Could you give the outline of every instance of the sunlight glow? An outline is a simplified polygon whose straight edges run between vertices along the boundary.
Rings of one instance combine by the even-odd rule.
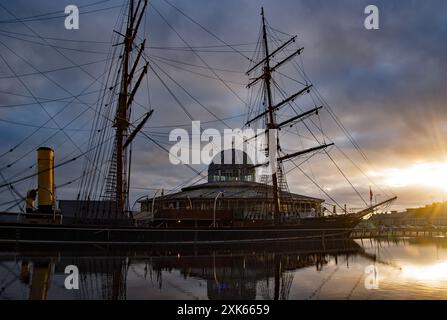
[[[429,163],[420,163],[404,168],[390,168],[375,172],[371,172],[371,175],[379,178],[387,185],[394,187],[421,186],[426,186],[442,190],[447,193],[447,162],[431,162]]]
[[[427,266],[402,266],[402,276],[414,279],[420,281],[447,281],[447,261]]]

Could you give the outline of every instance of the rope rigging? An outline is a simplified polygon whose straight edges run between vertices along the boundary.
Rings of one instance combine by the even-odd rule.
[[[343,171],[339,165],[326,149],[324,152],[351,187],[366,206],[368,205],[364,198]],[[317,118],[318,124],[312,119],[308,117],[308,121],[321,133],[324,144],[326,140],[330,140],[328,136],[323,132],[321,118],[319,113],[317,113],[318,119]],[[305,74],[302,66],[299,70],[303,76],[304,82],[294,79],[275,69],[275,73],[277,73],[281,76],[285,76],[286,79],[293,80],[302,85],[307,85],[311,83],[309,79]],[[323,193],[341,208],[342,208],[319,184],[312,178],[308,175],[300,168],[299,168],[306,177],[315,185],[319,188],[321,193]],[[272,77],[272,82],[278,93],[285,99],[288,95],[281,88],[276,81]],[[310,128],[306,123],[305,119],[302,120],[304,121],[300,121],[315,140],[316,142],[320,144],[320,139],[317,138]],[[292,100],[289,104],[292,110],[297,114],[298,114],[295,108],[296,107],[302,111],[300,107],[297,105],[296,101]],[[356,147],[357,150],[362,151],[357,148],[357,144],[353,141],[352,137],[346,129],[342,127],[343,131],[348,138]],[[363,171],[351,158],[346,156],[346,153],[341,153],[348,158],[348,160],[354,164],[357,169],[359,169],[362,174],[365,175]],[[278,48],[282,48],[284,45],[279,42],[278,44],[278,38],[270,37],[271,41],[275,42]],[[278,62],[279,58],[275,55],[274,59],[278,65],[283,63],[282,62]],[[315,106],[317,105],[316,101],[311,93],[310,96]],[[320,96],[317,96],[323,105],[327,105],[326,101],[323,101]],[[254,79],[260,78],[262,75],[257,74],[253,76],[253,80]],[[258,61],[262,60],[262,55],[259,59],[259,52],[258,57],[251,60]],[[340,120],[336,119],[337,124],[341,127]],[[264,101],[260,107],[262,111],[264,108]],[[330,109],[330,113],[333,118],[335,118],[334,114]],[[251,113],[255,113],[254,108],[248,112]],[[278,150],[280,153],[283,149],[279,146]],[[272,29],[267,21],[267,25],[272,32]],[[296,168],[300,166],[293,162]],[[274,110],[276,111],[276,115],[278,118],[278,110]],[[292,59],[293,64],[297,63]],[[341,150],[340,149],[337,145],[337,150]],[[290,58],[287,55],[286,60]],[[251,99],[250,100],[250,104],[252,104]],[[250,70],[254,69],[252,67]],[[277,31],[279,30],[273,29]],[[261,101],[260,99],[257,101]]]
[[[43,124],[37,127],[38,128],[28,135],[12,148],[8,151],[1,155],[0,154],[0,158],[16,149],[39,131],[44,128],[44,126],[54,119],[58,115],[62,113],[67,107],[71,105],[71,103],[67,103],[65,106],[53,115],[49,117],[49,119]],[[57,131],[52,134],[41,143],[40,145],[44,144],[51,140],[52,138],[57,136],[60,131],[65,132],[65,129],[88,111],[92,106],[86,105],[90,108],[85,109],[74,118],[72,119],[62,127],[58,126]],[[11,167],[16,164],[34,151],[34,147],[21,156],[12,162],[11,162],[6,166],[0,169],[0,171],[4,170]],[[65,133],[65,138],[68,140],[69,135]],[[86,91],[90,86],[85,89]]]
[[[33,133],[23,140],[13,148],[3,154],[2,156],[8,153],[13,151],[30,137],[39,131],[40,128],[36,129]],[[33,67],[30,63],[21,57],[18,58],[22,58],[22,62],[23,61],[32,67],[32,68],[38,72],[35,72],[44,76],[50,81],[54,83],[51,78],[49,78],[44,74],[43,74],[37,69]],[[61,86],[56,83],[55,84],[57,85],[65,91],[69,93],[74,99],[80,100],[79,97],[80,95],[77,96],[72,94],[67,90]],[[82,104],[87,105],[88,108],[94,110],[97,114],[97,110],[95,110],[89,105],[82,101],[80,101]],[[102,77],[102,74],[99,78],[94,77],[94,83],[98,81],[98,79]],[[49,119],[42,127],[54,118],[55,115]],[[68,135],[64,133],[68,139],[72,141],[72,139]],[[81,69],[83,68],[77,65],[73,62],[73,64],[77,67]],[[63,131],[64,132],[60,126],[58,124],[59,131]],[[63,108],[65,109],[70,104],[68,104]],[[63,111],[64,110],[59,110],[58,114],[59,113]],[[72,119],[72,120],[69,124],[75,120],[77,119]],[[90,87],[91,85],[84,90],[84,91]],[[82,113],[77,117],[75,118],[78,118],[81,114],[82,116]],[[66,59],[70,61],[72,60],[70,59]],[[83,153],[84,156],[87,153]],[[9,47],[7,47],[10,51]],[[18,76],[17,74],[14,75]],[[2,44],[5,46],[3,43]]]
[[[10,187],[10,186],[29,179],[34,177],[44,172],[61,167],[66,165],[77,160],[81,157],[83,156],[90,151],[92,150],[90,149],[74,157],[73,158],[60,163],[48,169],[42,170],[33,174],[28,175],[19,179],[2,184],[0,184],[0,189],[6,187]],[[99,147],[98,145],[94,148]]]
[[[314,93],[318,100],[325,106],[325,110],[328,110],[329,113],[338,126],[342,129],[343,132],[351,143],[362,156],[364,159],[370,163],[366,156],[355,141],[352,136],[343,125],[340,120],[333,111],[331,107],[328,105],[327,101],[323,98],[318,90],[315,86],[314,89],[311,93],[312,100],[314,100],[313,95]],[[372,181],[370,177],[363,171],[356,162],[344,152],[340,147],[336,145],[336,149],[358,169],[361,174],[369,180],[369,182],[379,189],[383,194],[388,195],[382,188]],[[298,72],[306,81],[307,84],[310,80],[304,70],[303,63],[300,65],[294,61],[292,62]],[[314,126],[320,130],[323,136],[323,139],[330,139],[320,128],[322,128],[321,123],[321,119],[319,116],[319,125],[315,124],[311,118],[310,120]],[[366,205],[366,203],[356,189],[355,191]],[[333,162],[337,167],[337,165],[333,159],[330,160]],[[285,76],[289,79],[294,80],[290,77]],[[347,180],[350,185],[352,185],[350,181]],[[302,57],[300,54],[301,61],[302,63]],[[343,175],[342,171],[340,171]]]
[[[223,40],[214,33],[209,30],[188,15],[170,2],[166,0],[163,1],[173,8],[190,21],[197,25],[203,30],[214,37],[215,38],[226,46],[230,48],[235,52],[240,54],[241,56],[250,61],[252,61],[249,57],[245,55],[240,51],[233,46],[229,44],[225,41]]]
[[[57,186],[61,188],[78,182],[78,199],[100,199],[104,194],[106,186],[105,178],[113,167],[113,149],[114,131],[111,125],[116,123],[113,106],[118,101],[119,75],[122,71],[122,59],[116,47],[106,52],[87,49],[87,50],[54,45],[49,41],[60,41],[90,44],[118,44],[119,35],[113,35],[111,41],[75,40],[41,36],[26,24],[27,22],[58,18],[54,13],[18,18],[1,4],[0,6],[15,19],[1,20],[0,24],[22,23],[33,35],[0,29],[0,36],[51,48],[71,64],[69,66],[43,71],[33,66],[29,61],[17,54],[0,39],[0,44],[29,66],[33,68],[33,72],[18,74],[1,54],[0,57],[13,75],[0,77],[0,79],[17,79],[28,94],[4,93],[33,99],[35,103],[11,104],[0,107],[19,107],[38,104],[48,119],[41,125],[33,125],[0,118],[0,122],[36,128],[33,132],[0,155],[0,159],[15,151],[33,136],[44,129],[56,130],[41,145],[50,141],[60,133],[64,135],[63,143],[70,142],[78,153],[77,157],[62,162],[54,168],[73,162],[80,157],[85,158],[82,175]],[[194,117],[186,104],[179,98],[166,80],[174,84],[198,105],[215,119],[201,123],[212,123],[219,122],[228,128],[232,128],[227,121],[241,117],[247,117],[265,109],[265,99],[262,95],[266,87],[261,86],[255,90],[250,90],[248,99],[244,100],[230,84],[242,85],[242,83],[224,78],[217,72],[225,72],[240,75],[240,71],[222,68],[213,68],[198,52],[230,52],[238,54],[252,66],[263,57],[262,42],[231,44],[218,36],[168,1],[163,1],[188,20],[219,41],[223,45],[193,46],[189,45],[185,38],[151,2],[150,6],[183,43],[184,47],[145,46],[146,49],[159,50],[188,51],[200,60],[202,65],[182,61],[163,56],[143,52],[142,56],[154,76],[168,92],[189,119],[193,121]],[[169,73],[165,71],[161,65],[166,66],[218,81],[239,101],[247,108],[247,112],[239,115],[224,118],[220,117],[191,93]],[[93,80],[82,92],[76,95],[49,77],[50,72],[78,69]],[[40,75],[68,94],[66,97],[54,99],[38,97],[22,78],[31,75]],[[315,86],[309,96],[316,107],[320,101],[333,120],[364,160],[371,165],[369,159]],[[323,130],[320,116],[318,112],[316,122],[310,117],[291,123],[290,127],[295,126],[296,133],[291,130],[283,130],[300,138],[311,138],[299,134],[297,123],[302,124],[317,143],[332,141]],[[311,168],[312,176],[305,173],[300,166],[317,154],[325,154],[331,161],[363,202],[368,204],[328,151],[311,153],[304,161],[298,164],[291,160],[294,166],[289,172],[297,168],[330,200],[343,209],[317,182]],[[70,132],[81,132],[80,128],[68,128],[71,124],[87,115],[89,110],[95,112],[90,129],[82,130],[90,133],[87,142],[89,148],[84,153],[80,144],[74,140]],[[65,54],[60,50],[70,50],[88,53],[107,54],[107,58],[79,64]],[[166,138],[167,133],[143,129],[140,134],[159,148],[168,153]],[[74,103],[87,107],[67,124],[62,125],[54,118]],[[33,152],[33,148],[0,170],[4,182],[0,187],[11,186],[31,178],[34,174],[15,179],[15,175],[12,182],[8,182],[3,175],[3,171],[10,168]],[[278,76],[305,86],[311,83],[302,66],[292,59],[292,64],[304,81],[297,80],[281,71],[275,70]],[[270,39],[273,43],[282,45],[283,41],[282,36],[293,37],[273,28],[267,23]],[[85,69],[86,66],[104,63],[104,71],[98,78]],[[60,101],[66,105],[54,114],[50,114],[44,104]],[[335,146],[336,150],[359,170],[366,177],[371,180],[357,163],[339,147]],[[274,93],[278,97],[287,98],[286,91],[272,78]],[[198,178],[200,182],[205,177],[204,171],[185,165],[196,174],[188,182]],[[137,128],[136,124],[145,115],[138,115],[129,108],[129,116],[138,118],[129,124],[129,128]],[[93,103],[87,103],[81,98],[99,92],[98,99]],[[296,116],[301,109],[293,99],[287,104]],[[151,129],[159,128],[166,129],[174,127],[190,126],[190,123],[181,125],[151,126]],[[279,119],[287,117],[287,111],[278,109],[274,116]],[[120,20],[115,23],[120,31],[125,24],[125,13]],[[148,93],[148,105],[151,109],[149,90],[149,75],[145,76]],[[96,10],[103,11],[120,7],[125,12],[125,4]],[[111,1],[105,0],[79,7],[88,7]],[[212,75],[195,71],[193,68],[208,70]],[[253,50],[238,48],[256,44]],[[135,105],[148,111],[144,105],[135,101]],[[91,87],[96,84],[100,85],[100,90],[92,90]],[[136,53],[131,56],[131,62],[137,62]],[[314,135],[314,126],[322,137]],[[284,155],[287,145],[278,151]],[[226,47],[232,50],[212,50]],[[144,71],[142,67],[136,69],[136,73]],[[279,62],[279,57],[275,56],[272,61]],[[177,191],[185,182],[173,189]],[[47,126],[52,121],[56,127]],[[245,53],[253,53],[252,57],[248,57]],[[35,38],[41,41],[35,41],[26,38]],[[285,49],[284,54],[292,52]],[[129,160],[127,170],[131,169]],[[254,73],[255,78],[261,75]],[[128,180],[128,188],[132,189]],[[96,12],[92,10],[83,13]]]
[[[240,101],[245,105],[247,105],[245,101],[224,81],[208,63],[198,54],[180,34],[169,22],[161,13],[152,3],[149,3],[149,4],[161,18],[185,45],[189,47],[193,54],[196,55],[199,59],[213,74],[216,78],[218,78],[225,87]]]

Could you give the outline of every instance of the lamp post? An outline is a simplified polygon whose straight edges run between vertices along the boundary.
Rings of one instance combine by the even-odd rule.
[[[154,214],[154,208],[156,196],[157,194],[160,190],[160,189],[156,191],[153,197],[152,201],[152,205],[151,212],[153,216]]]
[[[187,198],[188,200],[190,205],[190,209],[192,209],[192,203],[191,199],[187,194]]]
[[[148,197],[149,196],[145,195],[140,197],[137,199],[136,199],[131,208],[131,211],[132,213],[135,206],[138,202],[139,201],[144,198],[146,198],[148,201]]]
[[[222,191],[220,191],[215,198],[214,202],[213,219],[213,226],[215,229],[216,225],[216,206],[218,197],[224,194],[224,192]]]
[[[148,197],[149,196],[146,195],[142,196],[135,200],[135,201],[132,206],[130,210],[131,216],[132,214],[132,219],[134,219],[133,212],[135,206],[138,202],[139,201],[144,198],[146,198],[146,199],[148,203]],[[138,223],[135,219],[134,223],[135,221],[135,226],[139,225],[138,224]]]

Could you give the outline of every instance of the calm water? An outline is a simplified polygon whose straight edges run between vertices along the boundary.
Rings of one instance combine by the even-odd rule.
[[[104,248],[91,246],[87,248],[0,248],[0,299],[245,299],[447,299],[447,238],[419,239],[345,241],[334,243],[281,243],[274,245],[261,245],[246,247],[184,247]],[[79,271],[79,290],[66,290],[64,283],[67,276],[64,272],[67,265],[76,265]]]

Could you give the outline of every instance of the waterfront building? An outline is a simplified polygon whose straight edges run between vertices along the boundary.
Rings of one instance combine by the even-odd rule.
[[[215,218],[218,223],[223,224],[230,221],[241,220],[256,222],[272,219],[273,205],[273,200],[272,188],[269,184],[256,181],[256,170],[245,152],[233,149],[223,151],[213,159],[208,168],[208,181],[204,183],[185,187],[181,191],[165,195],[161,195],[139,201],[141,205],[141,217],[149,217],[155,221],[170,223],[171,222],[181,223],[192,222],[205,225],[210,223]],[[290,220],[308,217],[323,216],[322,204],[324,200],[294,193],[284,190],[280,190],[281,209],[284,214],[281,218]],[[231,162],[225,160],[231,150]]]

